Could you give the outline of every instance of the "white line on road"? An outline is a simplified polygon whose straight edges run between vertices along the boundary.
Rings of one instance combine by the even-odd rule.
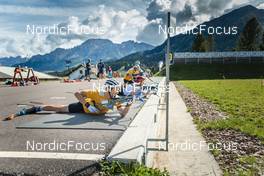
[[[75,160],[88,160],[97,161],[103,158],[104,158],[105,155],[95,154],[91,154],[73,153],[63,153],[45,152],[25,152],[7,151],[0,151],[0,158],[25,158],[50,159],[56,159]]]
[[[59,100],[66,99],[66,97],[50,97],[50,99]]]

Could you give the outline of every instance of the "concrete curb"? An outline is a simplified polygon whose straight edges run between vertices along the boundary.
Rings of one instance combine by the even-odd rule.
[[[134,119],[128,127],[124,133],[113,148],[109,155],[108,155],[106,159],[110,161],[116,160],[121,162],[128,163],[134,161],[136,161],[140,163],[144,163],[145,161],[145,157],[144,159],[146,148],[146,143],[150,132],[153,131],[154,123],[154,119],[157,113],[161,93],[162,89],[159,89],[157,95],[151,95],[147,101],[138,113]],[[159,82],[159,87],[163,87],[162,86],[165,82],[165,78],[164,78]]]
[[[208,175],[209,176],[219,176],[223,175],[221,170],[218,164],[212,155],[209,151],[207,146],[205,140],[201,134],[197,129],[195,124],[193,123],[193,119],[186,106],[183,100],[177,90],[174,84],[171,81],[170,86],[170,100],[169,109],[170,107],[169,115],[170,119],[169,124],[169,148],[167,152],[150,151],[148,155],[148,161],[147,166],[161,169],[166,168],[171,175],[202,176]],[[159,137],[164,136],[165,116],[165,112],[163,115],[159,116],[158,120],[159,131],[158,129]]]

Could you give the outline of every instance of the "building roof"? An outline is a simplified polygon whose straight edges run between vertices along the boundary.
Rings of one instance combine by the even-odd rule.
[[[82,64],[81,64],[77,66],[73,68],[72,68],[68,74],[69,75],[78,70],[79,68],[84,67],[84,68],[86,67]]]
[[[13,78],[15,67],[12,67],[0,66],[0,79],[6,79]],[[34,70],[34,74],[40,79],[58,79],[58,77],[56,77],[43,73],[35,71]],[[27,76],[27,72],[22,72],[22,75],[25,79]]]

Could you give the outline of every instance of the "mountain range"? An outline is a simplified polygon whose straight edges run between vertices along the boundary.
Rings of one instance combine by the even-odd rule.
[[[214,43],[214,51],[232,51],[236,47],[240,34],[247,22],[249,20],[253,17],[256,17],[262,26],[264,26],[264,9],[259,9],[253,6],[249,5],[234,10],[219,17],[199,25],[205,25],[209,27],[213,27],[215,28],[219,26],[222,27],[227,27],[225,28],[236,26],[237,28],[237,35],[216,35],[218,34],[213,35]],[[160,60],[164,59],[165,53],[166,41],[159,46],[158,46],[151,50],[147,51],[134,53],[130,55],[124,57],[117,61],[108,63],[114,67],[112,68],[118,68],[120,64],[128,63],[132,63],[139,60],[148,66],[156,66]],[[175,36],[171,37],[170,41],[171,45],[171,52],[187,52],[191,51],[192,45],[196,35],[192,34],[180,34]],[[206,36],[208,35],[207,32],[203,32],[203,35]]]
[[[0,65],[6,66],[10,66],[26,62],[27,60],[27,59],[20,56],[16,56],[18,57],[6,57],[0,58]]]
[[[134,63],[137,59],[146,65],[153,67],[157,66],[158,62],[164,58],[165,53],[166,41],[162,44],[156,47],[150,45],[145,43],[138,43],[133,41],[129,41],[117,44],[107,39],[89,39],[80,45],[70,49],[66,49],[58,48],[48,54],[31,56],[33,57],[27,59],[19,57],[11,58],[0,58],[0,65],[18,65],[32,67],[39,71],[60,71],[65,69],[67,59],[71,61],[71,66],[75,66],[90,57],[95,63],[100,59],[102,59],[114,67],[112,69],[119,69],[121,65]],[[241,32],[246,24],[252,17],[256,17],[260,23],[260,24],[264,26],[264,9],[259,9],[253,6],[249,5],[247,6],[241,7],[209,21],[199,25],[205,25],[208,27],[224,27],[226,28],[236,26],[238,33],[235,35],[213,35],[214,45],[214,51],[230,51],[234,49],[236,45]],[[192,34],[181,34],[171,37],[171,52],[186,52],[191,51],[192,45],[196,35]],[[204,36],[209,35],[205,32],[203,32]]]
[[[58,48],[51,52],[43,55],[35,55],[27,59],[19,57],[15,57],[5,58],[0,59],[0,64],[9,66],[13,65],[17,65],[31,67],[38,71],[61,71],[66,69],[66,62],[70,60],[70,67],[77,65],[85,61],[89,58],[91,58],[93,62],[98,62],[99,58],[105,61],[112,60],[116,60],[133,53],[146,50],[153,49],[153,46],[145,43],[140,43],[132,41],[127,41],[120,44],[114,43],[107,39],[89,39],[80,45],[70,49],[66,49]]]

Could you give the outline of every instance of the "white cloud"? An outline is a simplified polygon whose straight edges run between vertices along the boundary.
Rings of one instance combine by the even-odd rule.
[[[164,42],[165,38],[160,36],[158,33],[158,29],[159,25],[163,25],[166,24],[166,13],[169,9],[171,13],[171,25],[184,26],[186,25],[191,26],[196,26],[206,21],[209,21],[210,19],[218,17],[224,14],[227,9],[230,11],[232,9],[237,8],[244,5],[250,4],[255,5],[259,3],[264,0],[185,0],[187,1],[179,0],[152,0],[147,9],[147,18],[149,21],[145,28],[138,33],[137,39],[145,42],[149,42],[156,45],[160,44]],[[264,8],[264,3],[257,6],[260,8]],[[176,20],[177,24],[174,24]],[[155,35],[157,37],[151,37]]]
[[[63,43],[58,47],[67,49],[69,48],[72,48],[74,46],[80,45],[83,41],[79,39],[72,39],[74,40],[67,41],[64,43]]]
[[[222,15],[226,9],[232,9],[247,4],[252,4],[264,9],[264,0],[176,0],[135,0],[127,2],[114,1],[110,3],[103,0],[88,0],[86,6],[79,5],[72,8],[69,6],[63,6],[58,5],[49,7],[45,6],[21,6],[0,4],[0,13],[9,16],[20,14],[29,15],[27,21],[31,20],[38,21],[38,15],[43,16],[47,16],[41,24],[51,25],[51,19],[57,19],[52,22],[61,19],[65,19],[65,22],[59,20],[60,26],[70,25],[75,28],[88,27],[97,28],[101,28],[105,31],[102,35],[98,34],[83,34],[76,32],[72,32],[68,35],[64,36],[60,35],[22,36],[23,33],[9,30],[9,26],[1,26],[0,33],[0,56],[7,56],[43,54],[51,51],[59,47],[64,48],[70,48],[80,44],[90,38],[106,38],[118,43],[129,40],[136,40],[158,45],[165,40],[164,36],[157,34],[159,24],[164,24],[166,20],[166,13],[169,8],[172,13],[173,26],[177,18],[177,25],[191,24],[194,26],[215,17]],[[106,5],[98,5],[102,3]],[[142,8],[146,8],[145,12]]]
[[[118,43],[129,40],[136,40],[137,32],[141,30],[146,26],[148,22],[146,18],[138,11],[134,9],[125,11],[118,10],[118,11],[106,7],[102,5],[97,12],[91,14],[84,20],[80,20],[79,17],[73,16],[69,17],[67,21],[58,25],[61,27],[70,25],[72,29],[76,28],[89,27],[93,29],[104,29],[105,32],[102,34],[93,33],[89,34],[74,32],[79,30],[73,30],[67,35],[49,35],[45,34],[41,35],[27,36],[29,38],[22,38],[15,40],[9,40],[3,43],[0,47],[4,49],[0,51],[0,55],[3,56],[11,55],[14,56],[18,55],[27,56],[25,55],[43,54],[51,51],[57,48],[71,48],[77,45],[79,45],[86,40],[90,38],[106,38]]]
[[[57,16],[55,17],[62,16],[66,16],[73,13],[76,15],[80,14],[79,15],[88,10],[90,10],[88,7],[75,9],[74,8],[64,7],[37,7],[25,6],[7,5],[0,5],[0,13],[7,14],[19,14],[30,15],[34,15]]]
[[[260,4],[257,6],[257,8],[262,9],[264,9],[264,3]]]
[[[87,27],[94,29],[103,29],[104,32],[101,34],[93,33],[89,34],[73,32],[66,36],[53,35],[49,35],[47,38],[48,41],[52,41],[58,43],[56,44],[62,47],[66,46],[70,47],[72,42],[72,47],[77,43],[71,41],[73,40],[84,41],[90,38],[106,38],[118,43],[129,40],[135,40],[139,30],[142,30],[147,23],[147,19],[138,11],[134,9],[126,11],[116,11],[112,9],[108,9],[104,6],[100,6],[99,10],[95,13],[89,16],[85,20],[81,21],[78,17],[70,17],[66,23],[59,24],[62,26],[66,26],[70,25],[74,28],[78,29]]]
[[[106,29],[106,33],[101,37],[106,38],[108,38],[115,42],[122,42],[128,40],[135,40],[139,30],[141,30],[147,23],[147,21],[145,17],[140,14],[137,10],[131,10],[126,12],[122,11],[111,11],[110,13],[106,14],[103,15],[104,19],[103,20],[107,22],[111,22],[111,24],[105,25]]]
[[[139,41],[153,44],[157,45],[164,41],[165,39],[165,35],[163,33],[159,33],[159,29],[158,26],[163,24],[161,20],[162,19],[155,19],[157,20],[152,20],[139,32],[137,36],[137,40],[139,40]]]

